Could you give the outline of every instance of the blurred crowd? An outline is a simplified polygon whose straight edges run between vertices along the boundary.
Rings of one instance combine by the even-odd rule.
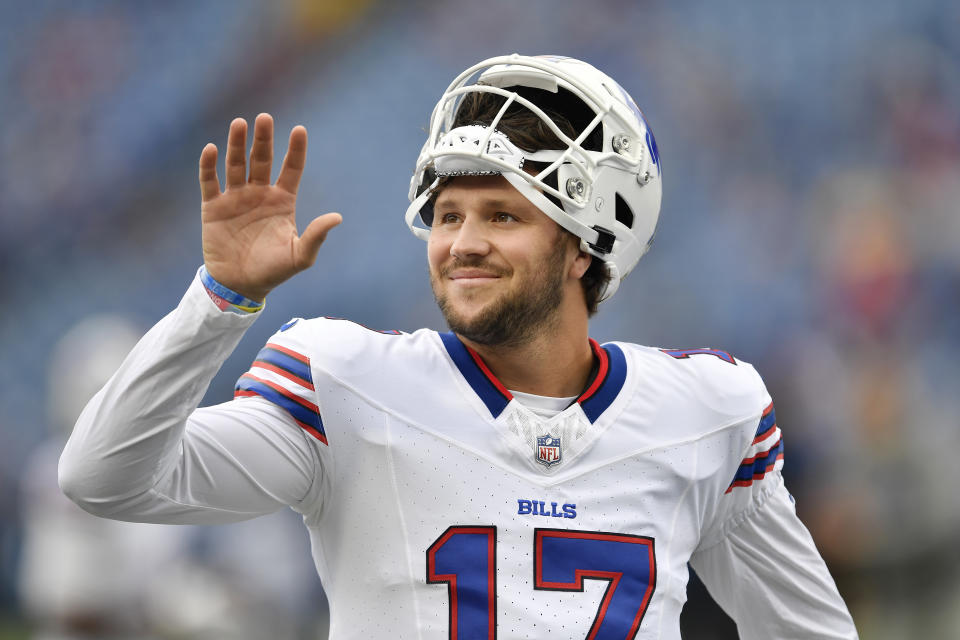
[[[787,451],[784,476],[865,638],[958,637],[960,626],[960,468],[953,460],[960,443],[960,5],[946,0],[859,0],[839,4],[599,0],[593,3],[372,0],[174,3],[58,2],[44,0],[5,7],[0,33],[0,280],[5,302],[0,327],[0,637],[263,638],[322,638],[326,608],[304,535],[291,513],[228,528],[171,528],[106,523],[77,512],[55,489],[55,460],[78,410],[138,334],[173,307],[200,263],[196,159],[208,140],[223,146],[229,119],[269,111],[283,130],[306,124],[311,143],[298,210],[302,223],[325,211],[341,211],[346,219],[325,244],[316,267],[272,293],[267,310],[212,384],[206,401],[222,402],[265,338],[290,316],[342,315],[379,328],[443,327],[427,284],[424,248],[402,225],[409,178],[434,101],[457,72],[485,57],[508,52],[566,54],[595,63],[631,91],[657,135],[664,171],[664,207],[654,248],[593,323],[593,337],[673,347],[718,346],[757,366],[774,397]],[[735,636],[693,580],[684,637],[725,639]]]

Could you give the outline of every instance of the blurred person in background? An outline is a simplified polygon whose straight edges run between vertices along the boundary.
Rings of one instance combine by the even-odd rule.
[[[659,212],[661,179],[657,145],[635,103],[617,83],[586,64],[568,58],[515,56],[485,61],[461,75],[439,102],[411,187],[407,223],[426,241],[433,290],[452,332],[380,333],[336,319],[292,320],[275,334],[237,385],[235,401],[197,410],[209,380],[259,313],[270,290],[312,264],[327,233],[341,221],[336,213],[317,218],[298,236],[293,210],[306,153],[306,130],[295,127],[277,182],[270,185],[274,123],[265,113],[256,119],[247,173],[245,120],[232,122],[226,152],[226,189],[220,190],[213,144],[200,154],[204,264],[179,307],[149,333],[85,410],[61,459],[61,485],[83,507],[102,516],[160,522],[231,522],[290,507],[302,513],[313,542],[314,560],[330,595],[334,637],[493,637],[498,627],[513,636],[663,637],[678,637],[689,560],[747,638],[791,637],[856,638],[853,623],[781,480],[782,444],[771,399],[751,366],[717,349],[654,349],[621,343],[598,344],[587,339],[588,318],[615,290],[650,245]],[[588,591],[582,598],[554,591]]]
[[[19,569],[19,597],[39,640],[60,640],[90,638],[184,638],[291,639],[312,637],[325,626],[325,606],[315,578],[299,559],[308,551],[302,533],[289,518],[274,516],[227,530],[120,522],[93,517],[65,498],[56,483],[57,461],[65,441],[83,407],[114,372],[143,334],[133,322],[123,316],[102,314],[87,317],[68,331],[56,345],[48,368],[49,412],[56,435],[38,447],[27,463],[22,483],[24,540]]]
[[[23,479],[24,543],[20,567],[20,599],[35,624],[37,639],[100,638],[158,638],[147,600],[169,572],[172,564],[187,553],[189,529],[109,521],[90,516],[64,497],[56,483],[56,464],[64,442],[82,408],[111,375],[142,334],[127,318],[111,315],[97,315],[81,321],[61,338],[54,350],[49,367],[48,394],[54,437],[38,448],[27,465],[28,473]]]

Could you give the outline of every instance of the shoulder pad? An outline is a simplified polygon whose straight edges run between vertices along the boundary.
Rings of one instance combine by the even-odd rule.
[[[735,358],[727,352],[714,349],[662,349],[628,345],[638,366],[642,371],[641,384],[652,386],[662,402],[669,404],[676,403],[678,413],[697,413],[706,423],[719,427],[760,415],[770,400],[762,379],[751,364]],[[688,410],[680,411],[680,405],[686,406]]]

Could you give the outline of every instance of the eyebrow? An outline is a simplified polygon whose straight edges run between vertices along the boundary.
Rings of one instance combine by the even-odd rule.
[[[515,207],[515,204],[507,200],[499,198],[491,198],[482,200],[481,205],[488,208],[494,208]],[[456,207],[457,203],[456,200],[446,195],[446,193],[440,193],[435,202],[434,206],[442,208],[442,207],[451,206]]]

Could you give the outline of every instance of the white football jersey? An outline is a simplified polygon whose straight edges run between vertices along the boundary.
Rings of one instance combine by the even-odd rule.
[[[238,383],[234,401],[194,411],[211,377],[252,319],[218,311],[196,281],[178,309],[150,332],[83,414],[60,465],[64,489],[86,508],[109,517],[166,522],[223,522],[250,517],[289,505],[302,514],[311,537],[314,560],[330,601],[332,638],[502,639],[509,638],[677,638],[691,562],[722,606],[734,617],[744,638],[853,638],[857,632],[781,481],[783,447],[771,400],[754,368],[718,350],[660,350],[623,343],[592,344],[599,365],[585,392],[568,407],[547,420],[521,404],[456,336],[422,329],[412,334],[382,333],[338,319],[293,320],[276,332]]]

